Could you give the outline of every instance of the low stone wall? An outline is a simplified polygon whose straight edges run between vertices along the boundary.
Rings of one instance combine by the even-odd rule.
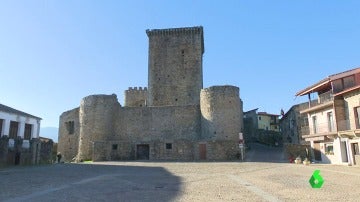
[[[202,159],[207,161],[228,160],[235,160],[239,159],[240,151],[237,142],[226,140],[220,141],[222,140],[213,141],[195,142],[188,140],[173,140],[169,141],[163,140],[157,140],[155,141],[129,142],[121,141],[113,141],[93,142],[93,150],[92,161],[99,161],[135,160],[139,159],[137,152],[137,145],[148,145],[148,154],[149,160],[189,161],[200,160],[199,151],[199,144],[206,144],[206,159]],[[170,148],[166,148],[168,143]],[[86,161],[91,159],[82,159]]]
[[[39,163],[42,164],[48,164],[52,163],[54,159],[53,158],[52,152],[53,148],[53,141],[50,139],[40,139],[41,144],[40,153],[40,158]]]
[[[240,151],[238,143],[233,141],[219,140],[215,141],[209,141],[205,144],[207,144],[207,160],[213,161],[212,160],[216,161],[221,160],[219,161],[226,160],[235,160],[239,159]]]
[[[9,143],[10,139],[6,136],[2,136],[0,139],[0,166],[26,165],[37,164],[40,162],[41,158],[40,153],[41,147],[40,140],[38,139],[34,139],[30,140],[27,144],[24,140],[19,137],[13,140],[14,142],[12,147],[9,147]]]
[[[284,144],[284,150],[287,159],[293,158],[294,159],[299,156],[300,156],[302,160],[306,158],[308,158],[312,159],[311,152],[311,147],[312,146],[308,145],[292,144],[286,143],[288,144]],[[308,150],[308,155],[306,152],[306,147]]]

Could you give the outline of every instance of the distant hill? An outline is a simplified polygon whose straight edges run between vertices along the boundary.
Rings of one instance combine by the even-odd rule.
[[[58,128],[56,127],[41,127],[40,132],[40,136],[43,137],[49,138],[53,140],[54,142],[58,142]]]

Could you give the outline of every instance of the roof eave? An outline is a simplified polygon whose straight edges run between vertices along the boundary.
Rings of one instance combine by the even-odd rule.
[[[296,96],[302,96],[310,93],[317,92],[317,90],[321,87],[330,83],[330,78],[326,78],[316,83],[315,84],[308,87],[296,93]]]

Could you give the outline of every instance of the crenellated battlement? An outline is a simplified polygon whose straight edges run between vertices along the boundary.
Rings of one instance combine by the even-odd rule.
[[[148,90],[147,92],[147,87],[129,87],[128,90],[125,90],[125,102],[124,106],[127,107],[142,107],[146,106],[146,101]]]
[[[138,93],[136,92],[140,93],[143,92],[147,92],[147,87],[129,87],[128,90],[125,90],[125,93]]]
[[[147,29],[146,32],[149,37],[155,35],[165,35],[182,34],[203,34],[203,27],[201,26],[197,26],[195,27],[190,27],[178,28],[160,29]]]

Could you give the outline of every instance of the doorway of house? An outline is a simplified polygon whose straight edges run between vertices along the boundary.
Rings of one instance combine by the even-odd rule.
[[[138,144],[137,147],[137,160],[149,160],[149,144]]]
[[[356,156],[360,155],[359,144],[357,143],[352,143],[353,157],[353,161],[355,166],[356,165],[360,164],[360,162],[357,162]]]
[[[202,143],[204,144],[199,144],[199,156],[200,160],[206,160],[206,144]]]
[[[342,162],[346,163],[347,161],[348,163],[348,156],[347,149],[347,145],[345,141],[341,141],[340,146],[341,152],[341,156]]]
[[[20,152],[16,152],[15,157],[15,165],[19,165],[20,163]]]
[[[318,143],[314,142],[313,146],[314,144],[314,157],[316,161],[322,161],[320,147],[320,143]]]

